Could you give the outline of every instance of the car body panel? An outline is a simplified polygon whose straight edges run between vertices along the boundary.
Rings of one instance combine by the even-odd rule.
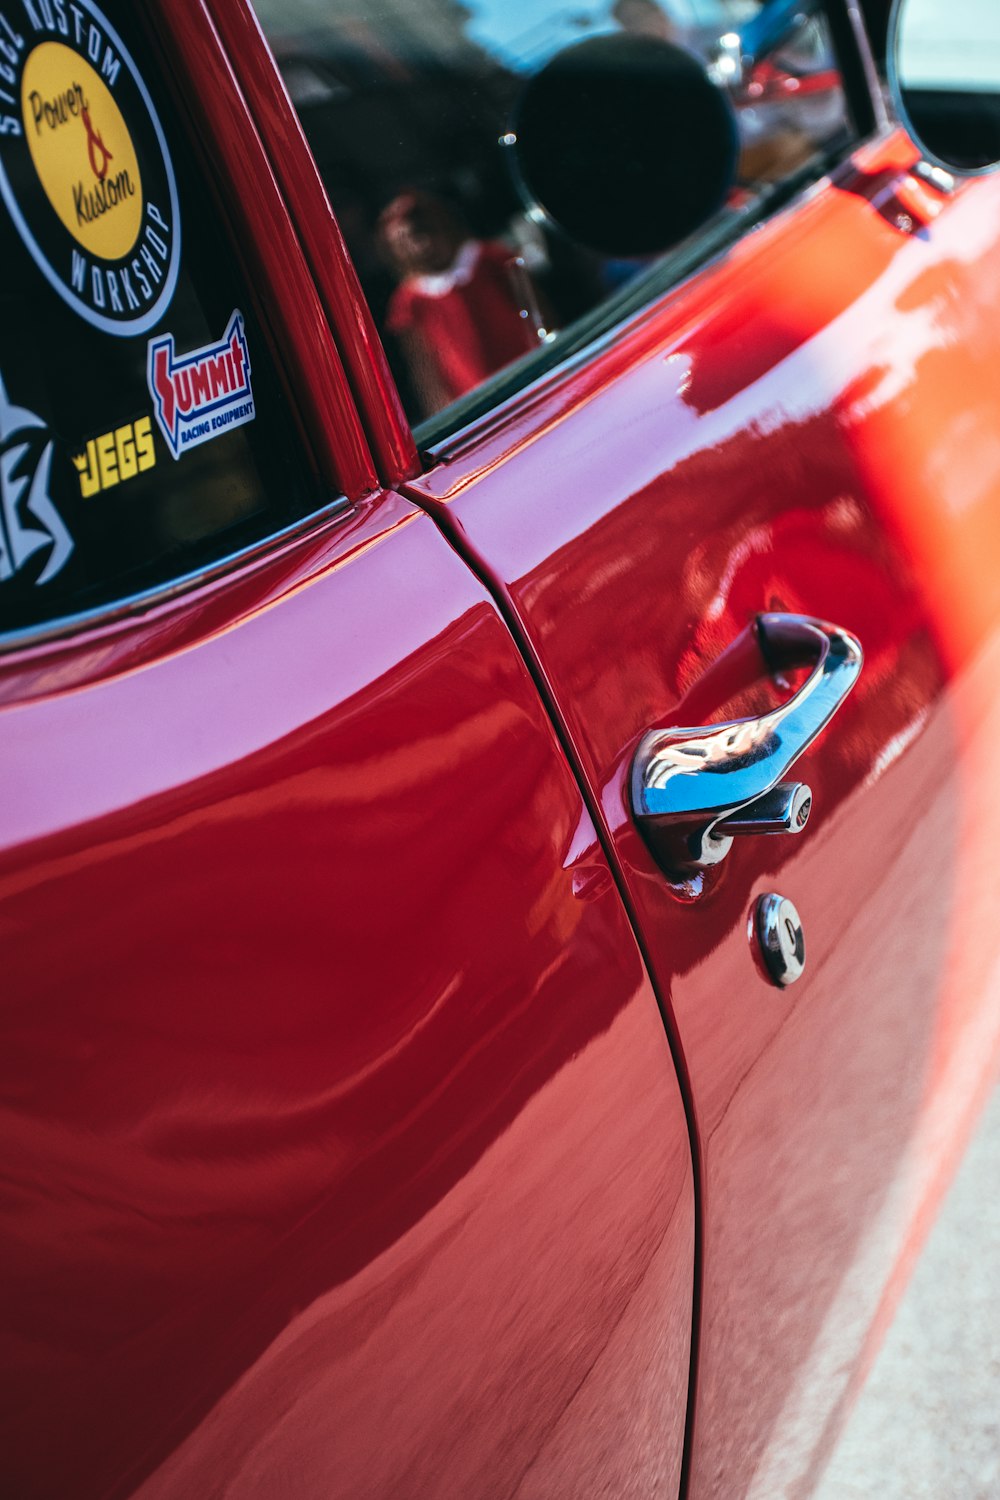
[[[594,831],[523,663],[493,605],[426,516],[388,496],[257,563],[226,611],[154,657],[112,641],[103,672],[76,683],[62,647],[46,693],[0,710],[0,777],[10,790],[0,863],[5,949],[2,1061],[7,1185],[4,1196],[4,1490],[15,1495],[273,1495],[276,1488],[348,1496],[412,1492],[578,1493],[603,1466],[612,1490],[622,1458],[644,1449],[661,1487],[677,1486],[686,1402],[693,1267],[693,1200],[688,1133],[661,1019]],[[162,640],[196,602],[185,598],[131,623],[132,635]]]
[[[815,1478],[846,1393],[865,1365],[900,1265],[906,1264],[954,1141],[963,1139],[995,1068],[998,1036],[996,923],[984,921],[983,855],[997,829],[983,772],[996,720],[999,601],[995,570],[1000,461],[994,430],[1000,398],[996,344],[984,332],[1000,326],[1000,191],[995,180],[926,202],[908,171],[914,149],[898,135],[859,152],[853,164],[638,318],[592,358],[544,380],[506,410],[437,451],[438,465],[412,487],[488,580],[518,629],[613,844],[614,858],[689,1081],[701,1160],[701,1316],[690,1485],[694,1497],[769,1496]],[[795,770],[814,788],[814,813],[801,839],[743,839],[702,886],[670,881],[652,860],[628,809],[628,773],[637,742],[650,727],[701,724],[781,701],[773,684],[726,678],[724,652],[761,611],[800,612],[829,619],[860,636],[867,658],[858,688]],[[770,988],[754,964],[747,924],[756,897],[773,889],[793,899],[806,925],[807,975],[788,992]]]
[[[10,796],[0,852],[7,979],[2,1009],[8,1142],[4,1483],[17,1495],[674,1495],[681,1475],[694,1285],[697,1378],[687,1496],[764,1499],[810,1481],[869,1357],[996,1064],[997,958],[990,866],[1000,819],[990,792],[1000,677],[996,413],[1000,189],[985,182],[949,198],[914,179],[906,140],[881,141],[691,281],[437,451],[414,482],[414,447],[314,169],[248,11],[230,0],[178,0],[155,14],[218,173],[329,489],[361,502],[166,595],[0,659],[0,771]],[[761,609],[819,613],[860,634],[868,657],[863,683],[802,764],[817,807],[803,840],[745,842],[704,892],[669,884],[634,828],[625,797],[632,750],[645,729],[777,700],[773,684],[726,678],[725,650]],[[765,986],[746,937],[753,898],[776,886],[795,898],[806,922],[809,970],[786,995]]]

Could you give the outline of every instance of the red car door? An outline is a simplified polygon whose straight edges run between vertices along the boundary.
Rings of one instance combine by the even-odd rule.
[[[573,762],[658,991],[681,1062],[696,1129],[700,1297],[688,1495],[721,1499],[804,1491],[820,1467],[994,1067],[998,1041],[996,924],[986,862],[998,821],[986,778],[996,727],[1000,602],[995,569],[1000,462],[994,431],[1000,393],[1000,191],[994,179],[958,190],[915,176],[913,145],[885,129],[845,151],[831,174],[675,289],[660,293],[592,344],[509,385],[431,447],[422,477],[402,485],[477,570],[517,635]],[[865,668],[834,721],[805,750],[796,772],[811,786],[813,814],[800,837],[740,837],[718,867],[692,876],[653,856],[636,820],[632,764],[647,732],[773,712],[802,682],[771,672],[766,635],[802,615],[830,624],[860,640]],[[773,986],[762,964],[754,914],[767,895],[790,898],[803,921],[807,967],[796,984]],[[856,87],[867,59],[840,56]]]
[[[3,1215],[0,1491],[15,1497],[481,1494],[623,1493],[637,1453],[664,1493],[677,1487],[687,1401],[693,1273],[693,1187],[688,1129],[668,1044],[647,973],[593,823],[523,659],[488,592],[417,505],[377,486],[360,423],[300,248],[245,107],[209,27],[170,83],[158,45],[126,4],[0,10],[0,51],[26,80],[2,156],[4,301],[0,326],[1,594],[6,632],[0,642]],[[42,212],[73,201],[70,164],[110,223]],[[106,153],[127,176],[108,188]]]
[[[987,863],[996,829],[987,769],[996,730],[998,601],[995,567],[1000,461],[995,441],[1000,315],[1000,192],[995,181],[963,189],[950,204],[927,194],[927,222],[900,229],[905,208],[872,201],[898,178],[907,204],[912,147],[897,137],[855,155],[835,179],[619,332],[611,345],[436,451],[429,473],[408,488],[480,566],[519,632],[579,767],[683,1056],[697,1125],[701,1195],[701,1304],[690,1496],[770,1496],[815,1477],[845,1399],[891,1306],[929,1205],[992,1075],[997,1046],[996,933]],[[765,613],[817,616],[855,634],[866,654],[859,685],[796,769],[812,786],[814,813],[800,838],[742,838],[710,877],[672,880],[653,858],[636,825],[629,780],[634,754],[648,730],[708,723],[772,707],[792,692],[767,683],[765,659],[723,655]],[[801,982],[779,991],[761,973],[751,924],[757,901],[771,892],[789,898],[802,916],[808,959]]]

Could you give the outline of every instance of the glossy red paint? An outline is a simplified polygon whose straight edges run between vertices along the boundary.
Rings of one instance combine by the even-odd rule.
[[[913,148],[895,136],[578,362],[445,449],[424,480],[311,523],[177,597],[0,660],[0,773],[9,795],[0,846],[5,969],[0,1060],[12,1186],[5,1203],[3,1484],[17,1496],[564,1495],[676,1493],[685,1416],[694,1260],[694,1187],[684,1114],[653,992],[656,987],[697,1124],[703,1302],[688,1496],[771,1500],[813,1478],[994,1066],[998,958],[986,861],[1000,832],[991,786],[1000,696],[998,361],[982,330],[1000,326],[1000,186],[983,182],[949,200],[909,174]],[[250,18],[229,0],[160,0],[160,32],[193,87],[184,96],[207,139],[324,473],[353,498],[412,472],[413,449],[325,199]],[[747,653],[718,661],[759,609],[821,613],[859,633],[869,658],[861,687],[803,763],[817,806],[803,839],[744,844],[702,889],[672,885],[650,859],[626,807],[627,768],[638,737],[650,725],[703,720],[781,696]],[[806,920],[810,970],[793,992],[767,988],[747,944],[753,898],[775,886],[793,896]],[[571,775],[530,666],[578,774]]]
[[[902,231],[871,182],[909,192],[913,148],[899,135],[859,152],[850,168],[642,315],[597,355],[559,373],[439,454],[439,466],[410,488],[488,578],[526,645],[606,833],[691,1089],[701,1161],[702,1310],[688,1495],[694,1500],[807,1492],[886,1314],[883,1304],[996,1065],[1000,946],[981,869],[998,820],[984,805],[1000,695],[1000,591],[993,562],[1000,539],[999,359],[988,330],[1000,327],[1000,184],[985,180],[935,204],[920,235]],[[761,667],[712,696],[703,679],[723,651],[761,610],[798,611],[829,618],[860,636],[868,658],[860,686],[799,767],[815,791],[814,816],[799,840],[744,840],[702,888],[673,886],[653,862],[628,813],[627,777],[636,742],[649,727],[721,718],[777,698]],[[767,986],[751,958],[747,921],[757,894],[776,889],[793,898],[805,921],[809,960],[804,981],[785,993]]]
[[[650,985],[589,818],[521,658],[488,596],[422,513],[389,495],[145,616],[39,652],[6,665],[36,696],[0,709],[0,778],[7,789],[0,867],[5,964],[0,1059],[4,1105],[2,1490],[20,1497],[479,1494],[551,1495],[676,1489],[686,1406],[693,1265],[693,1192],[686,1124]]]
[[[284,367],[303,418],[302,433],[333,493],[342,492],[354,500],[378,487],[374,465],[324,309],[268,159],[203,0],[154,0],[151,11],[158,40],[170,62],[167,74],[186,80],[177,97],[177,109],[193,120],[195,139],[212,141],[206,162],[234,231],[234,243],[247,266],[251,283],[267,289],[266,324],[272,331],[276,358]]]
[[[310,267],[340,349],[382,482],[391,486],[414,476],[420,468],[416,447],[370,311],[298,119],[255,16],[240,0],[210,0],[210,8],[267,149],[276,175],[299,230]]]

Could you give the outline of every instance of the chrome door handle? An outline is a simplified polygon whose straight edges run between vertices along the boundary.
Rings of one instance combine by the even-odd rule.
[[[788,771],[841,705],[860,674],[863,656],[859,641],[846,630],[807,616],[771,613],[758,616],[754,626],[765,663],[773,671],[813,664],[808,680],[780,707],[756,717],[698,728],[677,728],[649,731],[639,742],[631,769],[632,812],[656,859],[669,874],[688,874],[720,861],[728,852],[736,835],[802,831],[811,809],[811,792],[801,783],[784,782]]]

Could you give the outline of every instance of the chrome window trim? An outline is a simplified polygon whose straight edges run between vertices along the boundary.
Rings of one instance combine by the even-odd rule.
[[[414,426],[413,431],[420,453],[438,463],[468,445],[474,431],[484,431],[494,417],[501,418],[509,414],[521,397],[530,397],[549,381],[555,383],[585,365],[649,315],[663,298],[688,285],[699,273],[718,262],[734,243],[761,221],[773,200],[770,196],[766,205],[757,203],[728,217],[719,228],[718,244],[711,244],[711,231],[702,231],[693,243],[665,253],[655,264],[638,273],[632,281],[574,321],[565,331],[567,348],[560,359],[551,356],[559,351],[559,335],[548,348],[529,353],[524,361],[540,365],[538,373],[523,384],[518,378],[521,360],[503,370],[440,413]],[[450,426],[450,420],[460,419],[458,427]],[[463,407],[472,409],[463,419]]]
[[[834,183],[852,171],[852,160],[858,150],[887,138],[899,125],[886,105],[867,28],[858,0],[820,0],[819,7],[832,27],[834,14],[850,38],[851,59],[845,58],[834,34],[849,112],[855,114],[867,108],[871,124],[844,145],[832,143],[789,179],[741,211],[727,216],[714,229],[709,225],[687,244],[668,252],[629,284],[577,320],[578,338],[569,338],[564,356],[547,361],[544,349],[532,352],[526,360],[540,364],[537,374],[522,384],[516,380],[517,364],[470,392],[443,412],[411,426],[426,471],[457,456],[504,421],[522,401],[530,401],[547,384],[557,384],[597,356],[656,309],[665,297],[683,289],[699,274],[713,266],[747,233],[807,200],[827,182]],[[863,79],[865,99],[856,97]],[[596,331],[588,335],[587,327],[595,325]]]
[[[531,381],[513,387],[496,402],[474,412],[458,426],[435,437],[432,429],[424,441],[420,431],[432,428],[433,418],[413,429],[426,472],[463,454],[505,423],[522,404],[526,405],[544,390],[569,378],[642,324],[646,318],[657,315],[666,299],[686,289],[700,275],[716,266],[737,241],[757,228],[773,222],[815,197],[826,185],[834,185],[854,172],[853,158],[857,151],[888,139],[900,127],[898,122],[888,118],[884,126],[851,144],[849,153],[820,171],[806,167],[807,177],[794,179],[786,200],[776,206],[773,197],[755,206],[751,217],[730,224],[732,232],[707,256],[703,244],[695,262],[674,279],[668,279],[585,342],[567,352],[563,359],[544,367]],[[657,284],[670,269],[663,260],[645,274]],[[630,290],[638,297],[646,281],[645,275]],[[489,394],[489,386],[477,388],[470,399]],[[595,313],[614,307],[606,302]]]
[[[262,562],[278,547],[353,511],[355,506],[345,497],[341,496],[308,515],[257,541],[171,580],[106,604],[24,628],[0,633],[0,667],[4,655],[48,644],[60,639],[73,637],[87,630],[123,623],[228,574],[249,563]]]

